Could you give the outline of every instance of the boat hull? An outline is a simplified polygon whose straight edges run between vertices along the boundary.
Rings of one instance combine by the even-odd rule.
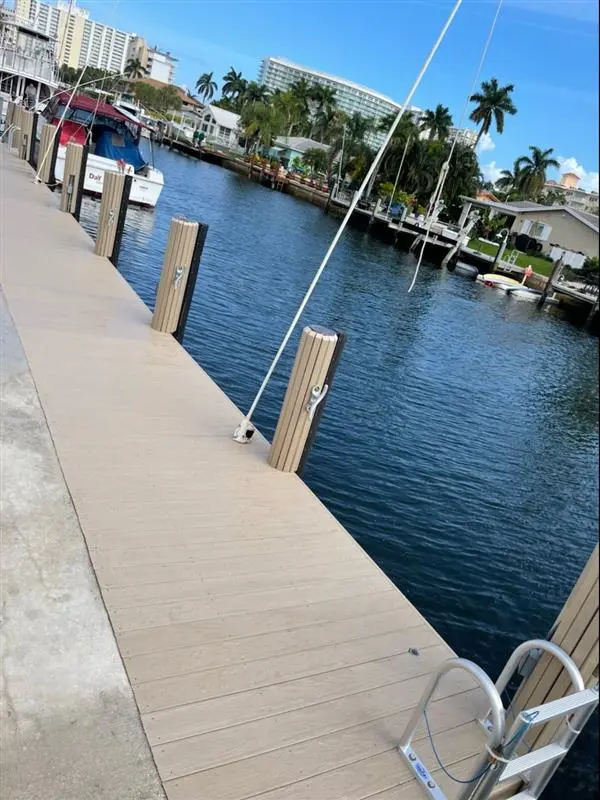
[[[162,174],[159,170],[149,167],[147,176],[133,173],[133,169],[130,165],[126,165],[125,170],[126,174],[132,174],[133,178],[129,202],[142,206],[152,208],[156,206],[164,185],[164,179]],[[101,197],[103,191],[104,175],[108,172],[120,172],[119,167],[116,161],[91,154],[88,154],[83,192]],[[58,150],[55,171],[56,180],[61,183],[63,179],[66,154],[66,147],[61,146]]]
[[[520,282],[512,278],[506,276],[493,273],[485,273],[487,274],[477,276],[476,280],[485,285],[494,288],[503,289],[506,287],[518,287],[522,285]]]

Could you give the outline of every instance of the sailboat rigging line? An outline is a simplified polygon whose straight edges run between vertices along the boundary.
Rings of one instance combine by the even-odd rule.
[[[365,190],[376,171],[397,127],[409,106],[414,95],[461,5],[463,0],[456,1],[431,50],[420,70],[400,110],[388,132],[360,187],[355,194],[345,215],[324,257],[311,282],[277,351],[258,391],[247,413],[234,433],[234,439],[239,442],[248,441],[251,435],[251,429],[250,420],[289,340],[298,322],[356,207]]]
[[[470,101],[480,77],[481,71],[492,39],[503,2],[503,0],[499,0],[486,41],[482,50],[478,66],[469,92],[466,97],[459,123],[455,132],[448,157],[442,167],[438,178],[438,182],[430,200],[428,211],[428,221],[424,238],[422,242],[418,259],[408,291],[409,294],[415,285],[432,226],[437,216],[437,212],[453,154],[458,140],[459,132],[463,125]]]

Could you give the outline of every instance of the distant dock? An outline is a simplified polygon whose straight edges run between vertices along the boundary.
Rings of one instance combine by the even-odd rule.
[[[279,473],[266,464],[268,443],[257,434],[249,446],[236,445],[230,437],[242,414],[171,336],[150,330],[150,311],[107,259],[95,255],[89,237],[69,214],[59,212],[57,198],[42,185],[33,185],[31,167],[3,151],[1,169],[3,200],[3,291],[23,346],[122,657],[162,784],[168,800],[329,800],[423,800],[422,792],[397,749],[398,742],[432,672],[454,653],[297,476]],[[464,673],[446,676],[428,713],[438,754],[457,777],[468,777],[486,741],[476,719],[484,710],[479,691]],[[442,774],[424,730],[419,730],[418,751],[449,798],[461,788]]]

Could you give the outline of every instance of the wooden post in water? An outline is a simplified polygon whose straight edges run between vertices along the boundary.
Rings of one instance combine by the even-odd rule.
[[[83,186],[87,161],[87,155],[88,149],[86,144],[85,146],[71,142],[67,145],[60,203],[60,210],[66,212],[71,213],[78,221],[80,213]]]
[[[303,331],[273,440],[268,457],[268,464],[278,470],[286,472],[295,472],[299,467],[314,417],[328,390],[326,379],[335,352],[338,336],[334,331],[320,326],[306,326]]]
[[[42,126],[40,134],[40,141],[38,154],[39,170],[38,174],[39,180],[54,189],[55,179],[55,167],[60,138],[56,126],[48,123]]]
[[[102,198],[95,247],[95,251],[97,255],[108,257],[115,267],[118,261],[126,213],[133,179],[131,175],[107,171],[104,176]]]
[[[578,666],[587,689],[598,683],[599,671],[599,549],[597,544],[592,554],[550,632],[549,639],[567,653]],[[568,677],[559,661],[544,652],[529,676],[525,678],[518,690],[508,712],[516,717],[519,712],[565,696],[573,691]],[[534,728],[529,738],[525,740],[527,747],[538,748],[550,743],[557,728],[557,722],[551,722],[539,728]]]
[[[553,284],[556,279],[557,282],[564,266],[561,257],[555,264],[551,273],[547,280],[539,300],[536,307],[541,308],[544,304],[548,295],[553,291]]]
[[[198,270],[198,266],[208,226],[180,219],[173,219],[171,225],[151,325],[153,329],[166,333],[176,334],[178,341],[182,340]]]

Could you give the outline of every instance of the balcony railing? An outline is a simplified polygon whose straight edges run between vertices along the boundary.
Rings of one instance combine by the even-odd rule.
[[[18,74],[34,80],[42,81],[49,84],[56,84],[58,81],[58,70],[54,62],[49,58],[43,55],[23,54],[12,48],[3,48],[0,51],[0,69]]]

